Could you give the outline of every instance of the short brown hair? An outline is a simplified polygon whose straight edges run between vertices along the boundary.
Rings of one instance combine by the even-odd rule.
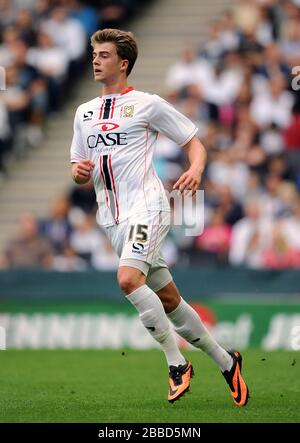
[[[128,60],[128,65],[126,73],[127,77],[130,74],[137,58],[138,52],[137,44],[133,33],[124,31],[118,29],[114,29],[106,28],[108,29],[99,30],[94,33],[91,38],[91,45],[93,46],[97,43],[111,42],[115,44],[117,53],[119,57],[123,60]]]

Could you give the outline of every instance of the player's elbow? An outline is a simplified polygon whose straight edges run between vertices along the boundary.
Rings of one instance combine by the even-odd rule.
[[[204,153],[205,153],[206,156],[206,150],[204,146],[201,142],[199,138],[196,136],[194,136],[185,146],[184,144],[184,148],[189,151],[192,150],[199,150]]]
[[[203,168],[206,163],[207,159],[207,153],[205,148],[197,136],[194,136],[184,147],[186,150],[187,154],[192,162],[202,164]]]

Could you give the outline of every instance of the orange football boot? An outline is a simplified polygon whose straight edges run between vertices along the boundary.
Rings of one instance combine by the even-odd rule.
[[[194,370],[190,362],[185,363],[187,364],[176,366],[169,366],[169,384],[168,401],[172,403],[179,399],[185,392],[189,391],[190,381],[194,374]]]
[[[229,386],[231,391],[231,395],[234,402],[237,406],[244,406],[247,404],[249,397],[249,390],[247,385],[243,377],[241,372],[242,368],[242,357],[240,353],[236,351],[232,351],[234,352],[229,352],[233,359],[233,365],[230,371],[221,372]]]

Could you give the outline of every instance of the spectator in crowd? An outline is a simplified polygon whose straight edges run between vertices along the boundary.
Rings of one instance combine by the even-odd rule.
[[[229,253],[229,261],[232,265],[239,266],[244,265],[253,268],[258,268],[262,267],[262,254],[264,250],[270,243],[270,230],[272,225],[269,220],[261,217],[263,211],[261,206],[257,200],[250,199],[246,202],[245,209],[245,217],[239,221],[233,226],[232,235]]]
[[[68,215],[69,214],[70,204],[69,199],[63,195],[59,195],[53,199],[51,204],[49,218],[41,221],[40,226],[40,231],[50,242],[55,253],[60,253],[66,248],[69,243],[69,241],[72,230]]]
[[[224,49],[223,44],[221,38],[221,33],[220,24],[216,21],[211,23],[208,29],[208,33],[206,42],[199,51],[200,57],[208,61],[211,66],[215,66],[220,59],[223,53]]]
[[[290,245],[285,237],[284,233],[283,228],[280,223],[274,225],[272,233],[272,242],[269,248],[266,249],[263,254],[263,267],[270,269],[275,269],[280,270],[288,268],[296,268],[300,269],[300,250],[297,250],[294,246]]]
[[[288,78],[290,74],[290,69],[288,64],[282,56],[279,45],[273,42],[265,47],[261,63],[255,66],[255,74],[265,77],[269,80],[275,76],[283,76],[286,78]]]
[[[285,155],[289,167],[293,172],[294,177],[298,188],[300,191],[300,100],[293,108],[291,121],[289,125],[283,132],[284,143],[285,149]]]
[[[76,19],[80,22],[86,33],[87,37],[91,37],[91,36],[96,30],[100,28],[100,18],[98,12],[94,7],[84,4],[79,0],[69,0],[68,5],[70,12],[69,17]]]
[[[85,260],[78,256],[74,250],[69,246],[65,246],[61,253],[56,255],[53,260],[53,269],[62,272],[71,272],[84,271],[88,269],[88,266]]]
[[[226,223],[223,209],[220,207],[213,212],[209,225],[205,228],[203,233],[198,237],[196,239],[196,245],[199,254],[205,254],[210,256],[212,263],[225,264],[227,260],[231,237],[231,226]]]
[[[182,90],[189,85],[193,85],[195,84],[200,86],[204,84],[206,76],[212,76],[212,68],[206,60],[202,59],[201,60],[197,57],[195,51],[189,47],[184,49],[181,54],[180,59],[177,63],[170,67],[166,77],[165,83],[168,90],[172,90],[174,88],[178,91]]]
[[[68,17],[66,8],[62,6],[56,6],[51,13],[51,18],[43,22],[41,26],[43,32],[47,33],[57,46],[64,50],[68,59],[72,61],[78,61],[83,57],[86,46],[86,38],[83,26],[82,26],[78,20]],[[75,40],[77,44],[74,44]]]
[[[6,92],[1,96],[3,104],[5,108],[3,112],[7,111],[8,117],[9,128],[5,131],[3,141],[5,151],[9,151],[9,144],[5,142],[6,138],[5,134],[14,134],[14,151],[18,157],[24,155],[24,135],[26,124],[26,111],[30,103],[30,95],[28,91],[22,89],[19,84],[18,79],[19,70],[14,64],[6,68]]]
[[[36,43],[36,32],[33,23],[33,18],[32,13],[29,9],[23,8],[19,10],[18,10],[16,18],[15,24],[18,30],[18,34],[20,39],[25,42],[28,47],[33,47]]]
[[[274,123],[270,123],[272,124],[268,126],[259,134],[259,143],[261,147],[265,154],[271,156],[279,154],[283,152],[284,148],[283,134],[280,130],[279,126]]]
[[[263,211],[264,216],[273,220],[274,220],[284,215],[287,210],[288,212],[287,203],[281,194],[281,190],[284,183],[280,176],[273,173],[269,173],[265,178],[265,190],[261,196],[261,200],[263,204]]]
[[[53,252],[50,243],[46,238],[39,234],[38,223],[35,217],[31,214],[25,214],[20,218],[19,234],[14,240],[10,241],[1,260],[2,267],[19,268],[38,268],[51,269],[53,262]]]
[[[90,266],[93,262],[94,258],[97,254],[97,253],[102,254],[105,247],[105,240],[104,233],[96,226],[94,217],[90,215],[86,215],[82,211],[81,216],[78,212],[75,223],[73,227],[73,231],[70,237],[70,245],[77,255],[86,261]]]
[[[95,269],[103,271],[117,271],[119,264],[119,258],[113,249],[111,244],[105,235],[103,235],[102,240],[101,248],[96,248],[92,251],[91,260],[91,264]]]
[[[0,26],[0,30],[12,24],[12,23],[15,19],[15,12],[13,2],[10,0],[0,0],[1,21]]]
[[[6,167],[5,166],[6,163],[5,158],[8,155],[10,146],[9,141],[11,137],[11,133],[10,131],[8,111],[3,101],[0,101],[0,178],[4,175]]]
[[[225,186],[220,186],[216,188],[217,209],[220,208],[222,212],[224,219],[225,224],[231,226],[233,225],[243,217],[243,210],[242,206],[239,201],[235,200],[231,188],[227,185],[223,185]],[[248,187],[247,190],[248,193]]]
[[[29,101],[25,119],[27,126],[26,130],[27,139],[29,146],[39,146],[43,138],[42,128],[45,120],[47,109],[47,98],[46,83],[41,73],[27,62],[28,46],[23,40],[20,39],[15,42],[13,49],[14,57],[14,63],[17,68],[17,81],[21,88],[29,94]]]
[[[245,198],[247,182],[249,174],[249,169],[247,165],[243,162],[236,158],[235,154],[233,150],[230,149],[224,152],[222,151],[216,154],[214,159],[208,167],[208,176],[215,186],[222,186],[227,185],[230,187],[231,191],[236,199]]]
[[[61,47],[55,46],[50,36],[44,32],[39,32],[37,36],[37,46],[28,50],[27,59],[28,64],[38,70],[43,76],[47,83],[48,95],[49,100],[48,105],[48,111],[56,111],[60,110],[62,105],[63,89],[67,78],[68,64],[68,60],[65,52]]]
[[[285,237],[289,245],[295,248],[300,253],[300,200],[297,195],[297,200],[294,200],[293,211],[289,217],[284,218],[281,222],[281,227]]]
[[[36,23],[40,26],[40,23],[48,18],[50,15],[53,4],[52,0],[36,0],[34,3],[32,10],[33,11],[34,21]]]
[[[133,11],[133,0],[105,0],[102,2],[101,13],[102,28],[119,28],[131,15]]]
[[[256,29],[258,24],[260,21],[260,11],[258,2],[250,0],[241,0],[234,6],[233,10],[235,21],[236,27],[240,30],[242,34],[247,34],[248,32],[252,32]]]
[[[284,59],[289,65],[294,66],[300,66],[300,16],[294,18],[290,19],[286,22],[285,27],[282,38],[279,43],[279,46]]]
[[[71,190],[69,196],[70,201],[72,206],[72,208],[76,208],[80,209],[86,213],[90,213],[91,214],[96,213],[97,209],[96,195],[95,194],[94,187],[92,181],[90,181],[84,185],[78,186],[74,186]]]
[[[220,30],[220,41],[225,51],[234,51],[238,49],[240,45],[241,34],[239,30],[236,26],[235,20],[232,11],[228,10],[222,14],[219,20]]]
[[[290,92],[286,90],[286,80],[280,75],[276,75],[270,79],[270,82],[264,94],[260,93],[259,95],[255,96],[251,104],[251,116],[254,122],[262,129],[273,123],[277,124],[281,128],[287,127],[291,122],[292,110],[294,103],[294,97]]]

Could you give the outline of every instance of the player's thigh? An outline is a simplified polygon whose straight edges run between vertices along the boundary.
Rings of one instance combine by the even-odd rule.
[[[124,246],[125,243],[127,230],[128,222],[127,220],[124,221],[120,223],[121,224],[111,226],[104,228],[105,233],[118,257],[121,257]]]
[[[119,286],[126,292],[131,292],[137,287],[145,283],[147,273],[148,273],[149,266],[144,263],[137,261],[133,259],[129,260],[125,261],[126,260],[120,261],[118,270],[117,274],[117,278]],[[105,229],[106,234],[113,248],[119,257],[121,257],[124,247],[128,230],[128,220],[127,220],[117,225],[111,226]]]

